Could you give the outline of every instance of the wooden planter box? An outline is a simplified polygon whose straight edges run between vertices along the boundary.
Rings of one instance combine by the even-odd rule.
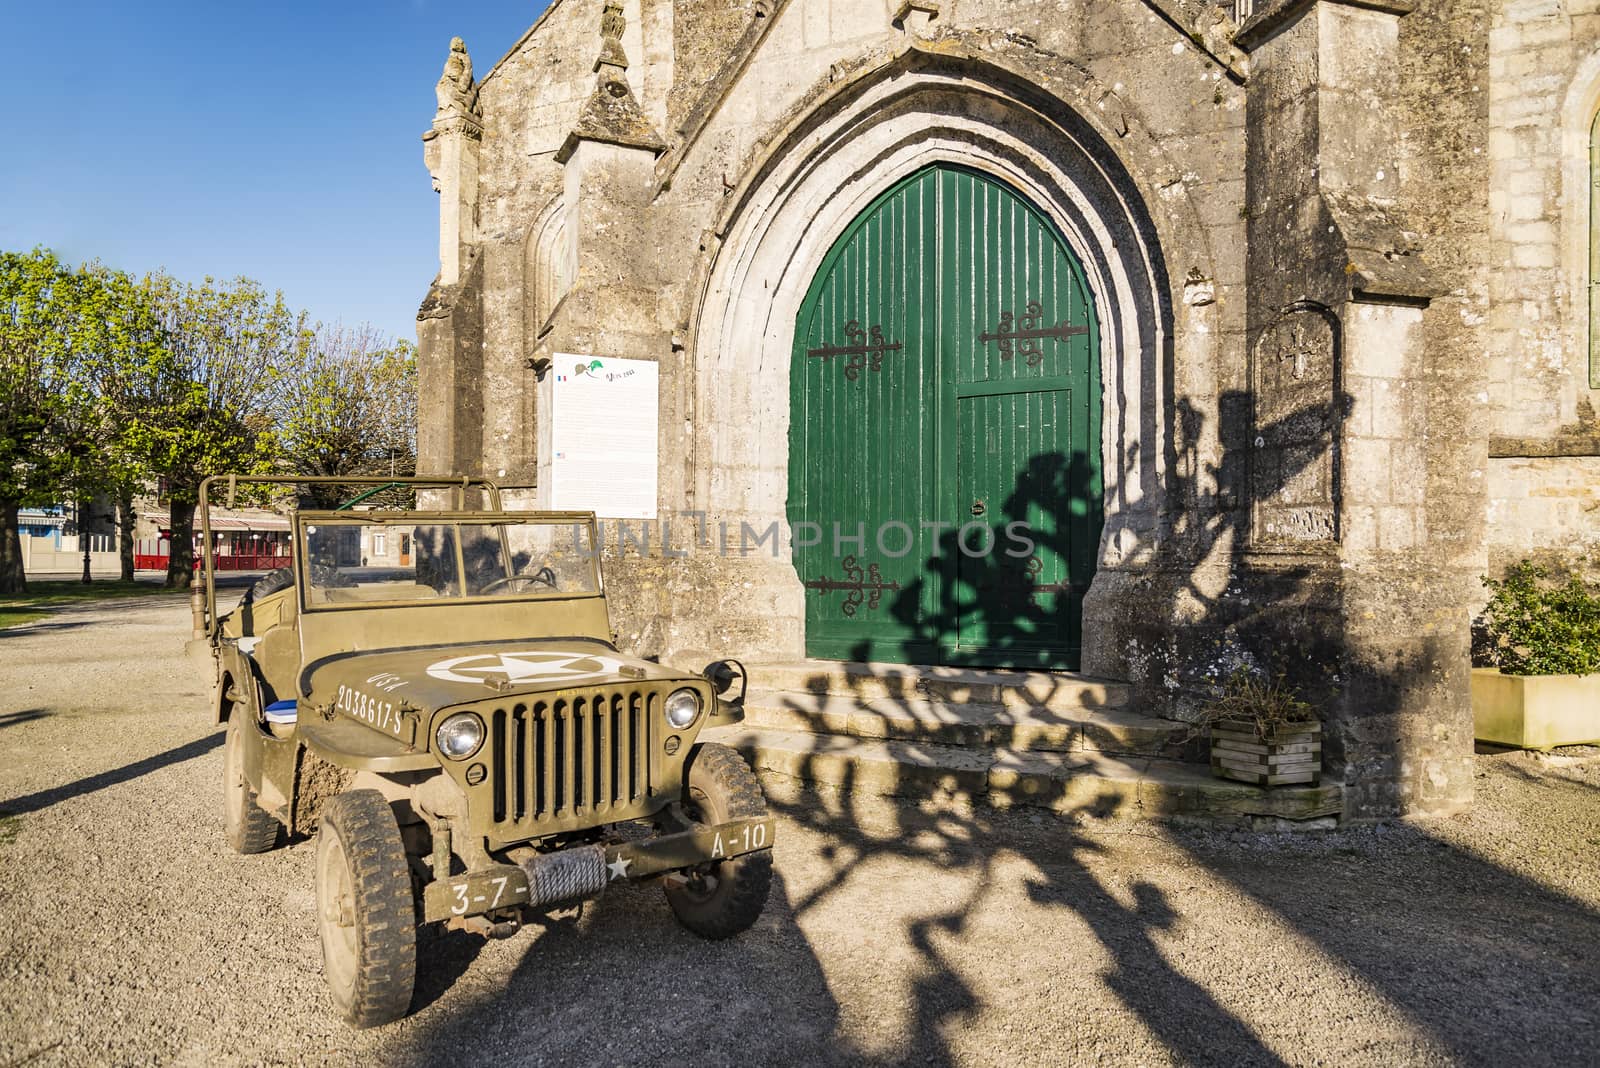
[[[1216,777],[1266,786],[1293,784],[1319,784],[1321,767],[1321,723],[1279,725],[1264,739],[1258,734],[1254,722],[1219,721],[1211,726],[1211,768]]]
[[[1547,749],[1557,746],[1600,743],[1600,675],[1508,676],[1493,668],[1473,670],[1471,687],[1476,739],[1492,744],[1527,749]]]

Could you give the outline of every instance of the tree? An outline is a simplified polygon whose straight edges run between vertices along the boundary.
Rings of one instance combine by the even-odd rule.
[[[90,404],[82,366],[84,316],[81,281],[47,250],[36,249],[29,253],[0,252],[0,593],[25,592],[26,582],[21,556],[19,508],[52,503],[69,482],[84,445],[74,432],[83,422]]]
[[[160,340],[130,398],[131,417],[125,433],[130,450],[153,476],[163,481],[170,502],[171,538],[167,587],[183,589],[192,584],[193,523],[200,482],[210,474],[259,472],[271,465],[272,440],[269,401],[274,369],[287,362],[305,329],[303,319],[290,313],[280,293],[269,296],[259,283],[243,278],[221,284],[209,278],[199,285],[185,285],[164,274],[152,274],[140,283],[158,324]]]
[[[289,473],[317,476],[410,475],[415,469],[416,402],[416,363],[414,347],[404,340],[392,340],[369,325],[351,329],[321,325],[302,336],[289,362],[275,371],[274,411],[279,465]]]
[[[129,582],[134,578],[134,499],[150,478],[146,458],[142,456],[137,430],[143,406],[154,392],[167,350],[165,330],[147,288],[126,273],[91,263],[80,270],[86,302],[92,312],[86,323],[93,339],[87,354],[86,373],[93,392],[96,419],[92,429],[95,446],[86,470],[82,472],[79,500],[85,500],[83,493],[109,493],[116,501],[122,579]],[[84,582],[89,581],[89,558],[85,549]]]

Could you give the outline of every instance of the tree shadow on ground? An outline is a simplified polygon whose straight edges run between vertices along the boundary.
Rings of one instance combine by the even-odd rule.
[[[1275,953],[1289,954],[1268,999],[1290,1007],[1310,995],[1296,986],[1323,978],[1293,945],[1302,940],[1347,969],[1415,1024],[1418,1037],[1373,1032],[1364,1039],[1379,1058],[1412,1056],[1416,1039],[1447,1051],[1461,1063],[1579,1063],[1590,1057],[1593,1029],[1600,1019],[1600,971],[1592,963],[1600,938],[1600,911],[1414,826],[1362,827],[1317,834],[1281,835],[1182,827],[1155,834],[1260,907],[1284,930],[1232,948],[1241,963],[1268,964]],[[915,1041],[893,1064],[956,1064],[963,1059],[951,1040],[989,1009],[973,983],[986,957],[973,923],[1012,879],[1022,879],[1031,903],[1082,921],[1112,963],[1100,973],[1106,986],[1179,1064],[1279,1064],[1299,1057],[1281,1033],[1271,1043],[1216,995],[1216,962],[1207,962],[1211,989],[1186,972],[1157,937],[1172,926],[1216,923],[1216,913],[1192,912],[1159,885],[1187,867],[1169,862],[1117,894],[1091,869],[1114,825],[1097,822],[1118,800],[1108,795],[1045,818],[1044,829],[1019,831],[1011,814],[985,805],[912,807],[920,791],[909,783],[893,807],[859,802],[847,780],[838,791],[801,791],[774,805],[785,817],[821,835],[831,872],[792,908],[800,919],[836,894],[861,891],[862,867],[888,854],[961,876],[970,893],[950,906],[875,935],[886,946],[903,940],[915,948],[917,959],[905,1030]],[[1041,941],[1037,968],[1072,968]],[[1582,785],[1562,781],[1547,787],[1577,792]],[[1324,1055],[1313,1034],[1305,1056]],[[1061,1007],[1040,1004],[1041,1016]]]
[[[1593,1064],[1595,1029],[1600,1026],[1600,970],[1594,959],[1600,944],[1600,912],[1582,902],[1456,846],[1424,827],[1398,825],[1342,831],[1304,841],[1289,839],[1240,842],[1181,836],[1177,839],[1197,862],[1276,916],[1404,1014],[1458,1064]]]
[[[497,1062],[566,1064],[683,1063],[716,1065],[845,1063],[850,1059],[833,1044],[839,1009],[810,945],[795,925],[785,880],[777,873],[767,911],[753,930],[725,942],[707,942],[680,928],[656,885],[622,886],[583,906],[580,916],[567,910],[507,942],[489,944],[476,953],[466,943],[432,944],[418,963],[425,972],[440,963],[451,969],[468,956],[520,955],[506,984],[429,1010],[423,994],[413,1026],[398,1030],[379,1058],[381,1063],[422,1065],[493,1057]]]
[[[60,633],[78,629],[91,625],[92,620],[76,620],[42,621],[14,624],[0,628],[0,640]]]
[[[1358,828],[1278,839],[1239,832],[1184,838],[1189,856],[1284,928],[1260,952],[1301,939],[1343,966],[1416,1025],[1416,1041],[1474,1063],[1582,1060],[1600,999],[1600,970],[1593,967],[1600,917],[1594,909],[1423,830]],[[1152,879],[1135,882],[1130,904],[1101,884],[1088,864],[1099,847],[1083,821],[1120,810],[1126,799],[1117,791],[1070,806],[1063,795],[1021,797],[953,770],[940,784],[840,760],[854,741],[835,723],[817,722],[811,752],[784,767],[800,781],[831,781],[838,790],[804,791],[778,805],[784,815],[831,842],[829,875],[794,908],[798,917],[853,883],[869,860],[889,854],[962,874],[972,893],[953,907],[879,935],[908,941],[920,958],[909,1016],[916,1045],[894,1063],[956,1063],[955,1034],[986,1009],[951,938],[961,939],[989,902],[1002,858],[1019,857],[1033,867],[1026,890],[1032,903],[1080,918],[1112,961],[1104,983],[1179,1063],[1272,1064],[1296,1053],[1279,1035],[1272,1046],[1244,1019],[1168,958],[1157,938],[1186,910]],[[1205,420],[1191,404],[1176,402],[1162,568],[1189,575],[1181,590],[1188,646],[1159,652],[1148,671],[1190,694],[1220,680],[1196,669],[1208,658],[1288,678],[1315,702],[1343,703],[1327,742],[1327,773],[1338,783],[1350,771],[1372,785],[1359,799],[1364,813],[1380,807],[1402,774],[1411,774],[1416,729],[1405,717],[1465,655],[1467,635],[1423,634],[1400,641],[1379,659],[1353,652],[1340,639],[1345,588],[1338,557],[1313,540],[1281,553],[1251,553],[1255,502],[1270,501],[1278,515],[1338,498],[1337,425],[1352,409],[1351,397],[1336,392],[1261,427],[1249,392],[1225,393],[1219,462],[1208,466],[1201,448]],[[961,550],[950,534],[923,567],[928,586],[902,590],[891,605],[897,625],[913,629],[918,651],[984,615],[979,661],[1027,664],[1042,612],[1028,570],[1000,558],[971,567],[967,593],[948,583],[948,559]],[[1021,474],[997,526],[1069,504],[1082,490],[1081,463],[1055,454]],[[949,791],[982,794],[994,804],[1046,804],[1063,811],[1047,840],[1007,844],[983,803],[964,814],[940,800]],[[928,695],[918,691],[915,672],[881,668],[890,685],[856,689],[842,704],[897,705],[909,721]],[[857,792],[901,797],[899,814],[878,831],[862,818]],[[1414,1057],[1413,1036],[1372,1034],[1366,1047]],[[817,700],[837,699],[838,674],[820,673],[805,687]],[[860,662],[885,658],[884,646],[863,642],[852,653]],[[1161,651],[1169,618],[1152,619],[1150,649]],[[905,806],[906,801],[933,800],[941,809],[931,816]],[[1301,996],[1286,973],[1280,993],[1287,1003]],[[1206,561],[1221,561],[1223,582],[1200,571]],[[1409,842],[1404,850],[1374,850],[1374,841]],[[1283,842],[1264,864],[1262,841]],[[995,709],[995,724],[1012,722],[1005,709]],[[986,590],[1015,590],[1010,597],[984,596]]]
[[[118,768],[88,776],[66,784],[0,802],[0,810],[10,815],[20,815],[40,810],[54,804],[123,783],[169,766],[201,756],[222,745],[225,733],[218,731],[207,736]]]
[[[774,803],[775,810],[830,843],[823,853],[832,870],[810,893],[793,904],[797,919],[822,906],[831,896],[852,890],[863,866],[888,856],[959,874],[970,891],[952,906],[874,935],[886,945],[902,939],[916,949],[916,965],[903,970],[916,976],[903,1025],[912,1045],[893,1057],[851,1054],[856,1063],[947,1065],[963,1063],[951,1040],[991,1007],[978,995],[962,945],[975,919],[999,896],[1006,878],[1016,878],[1011,861],[1025,861],[1024,890],[1031,903],[1083,921],[1113,963],[1102,975],[1108,989],[1164,1044],[1177,1063],[1284,1064],[1246,1024],[1169,961],[1153,936],[1171,925],[1177,913],[1166,892],[1150,881],[1134,884],[1132,904],[1122,902],[1088,866],[1105,848],[1094,832],[1099,820],[1119,810],[1124,798],[1108,792],[1049,816],[1047,831],[1022,831],[1008,813],[985,804],[959,804],[914,783],[898,784],[898,803],[862,800],[849,776],[835,789],[801,789]],[[1041,941],[1036,969],[1073,967]],[[982,947],[968,941],[974,963],[985,959]],[[1062,1006],[1038,1005],[1040,1018],[1061,1010]],[[993,794],[1009,807],[1015,799]]]

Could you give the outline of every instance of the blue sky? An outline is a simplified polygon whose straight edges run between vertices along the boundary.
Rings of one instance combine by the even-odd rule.
[[[0,150],[0,248],[50,247],[72,262],[94,258],[138,274],[162,266],[180,277],[249,275],[324,321],[369,322],[388,332],[414,339],[414,314],[437,268],[437,200],[422,162],[422,136],[436,107],[433,90],[454,34],[464,37],[480,78],[534,22],[547,0],[261,2],[257,0],[74,2],[0,0],[0,24],[10,85],[7,136]]]

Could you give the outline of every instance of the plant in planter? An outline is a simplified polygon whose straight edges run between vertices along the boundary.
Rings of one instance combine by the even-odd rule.
[[[1210,729],[1211,768],[1216,777],[1262,785],[1319,784],[1321,767],[1321,723],[1316,709],[1280,678],[1266,680],[1241,667],[1228,678],[1219,697],[1205,707],[1205,721]]]
[[[1492,596],[1482,615],[1472,691],[1477,740],[1520,748],[1545,749],[1560,745],[1600,742],[1600,592],[1574,576],[1555,581],[1544,568],[1525,560],[1509,568],[1503,580],[1483,579]]]

